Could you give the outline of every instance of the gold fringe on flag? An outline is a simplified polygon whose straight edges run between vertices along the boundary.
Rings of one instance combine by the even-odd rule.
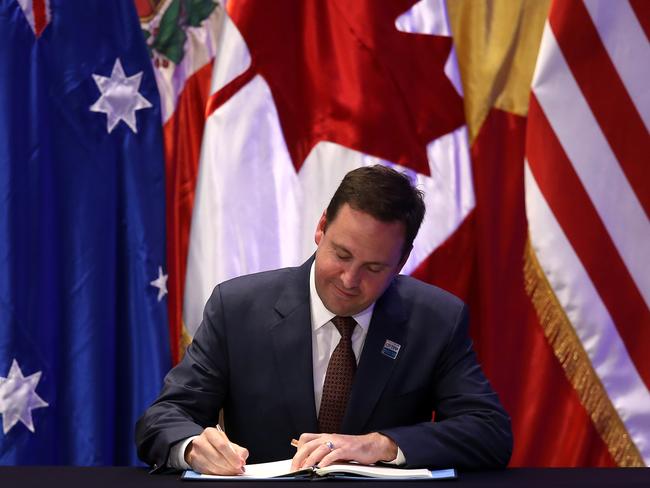
[[[524,275],[526,290],[535,308],[546,337],[570,382],[578,394],[581,403],[588,413],[599,434],[607,446],[610,453],[617,464],[622,467],[641,467],[645,465],[638,449],[631,439],[594,369],[573,327],[553,291],[537,259],[529,238],[526,244],[524,260]]]
[[[192,337],[190,336],[186,327],[183,320],[181,324],[181,335],[179,343],[179,361],[183,359],[186,350],[189,345],[192,341]]]

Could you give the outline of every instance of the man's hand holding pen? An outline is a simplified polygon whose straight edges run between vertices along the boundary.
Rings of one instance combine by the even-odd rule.
[[[249,453],[247,449],[231,442],[218,424],[215,428],[208,427],[196,438],[190,443],[185,452],[185,460],[192,468],[195,471],[206,474],[229,475],[235,475],[244,473],[246,461],[249,455]]]

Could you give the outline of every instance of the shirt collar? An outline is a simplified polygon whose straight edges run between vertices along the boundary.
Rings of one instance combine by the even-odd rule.
[[[310,300],[311,318],[312,330],[315,331],[327,324],[336,315],[326,308],[316,290],[315,283],[315,259],[312,263],[310,271]],[[359,325],[366,331],[369,326],[374,308],[375,304],[374,301],[371,305],[361,312],[352,316]]]

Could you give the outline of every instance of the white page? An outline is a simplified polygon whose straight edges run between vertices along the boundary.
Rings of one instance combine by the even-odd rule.
[[[252,478],[270,478],[285,475],[291,472],[291,459],[279,461],[255,464],[250,464],[245,466],[245,474],[228,476],[220,475],[213,475],[201,474],[189,471],[185,473],[188,473],[183,477],[195,479],[198,478],[207,480],[212,479]]]
[[[367,477],[405,479],[432,478],[437,479],[455,478],[456,474],[453,469],[431,471],[427,469],[405,469],[380,466],[367,466],[353,463],[331,465],[324,468],[318,468],[316,471],[323,475],[330,473],[343,473],[363,475]],[[183,475],[183,479],[202,480],[239,479],[267,479],[291,474],[291,459],[280,461],[246,465],[244,474],[231,476],[211,475],[197,473],[193,471],[186,471]],[[300,473],[309,473],[310,469],[300,470]]]
[[[383,466],[368,466],[354,463],[348,464],[335,464],[322,468],[315,469],[317,474],[322,475],[329,473],[346,473],[379,478],[387,477],[406,478],[432,478],[431,470],[425,469],[410,469],[394,468]]]

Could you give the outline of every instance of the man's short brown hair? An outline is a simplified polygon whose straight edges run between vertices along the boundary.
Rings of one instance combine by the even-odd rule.
[[[401,221],[405,227],[405,240],[402,252],[402,257],[408,253],[417,234],[425,213],[425,207],[422,191],[414,187],[407,176],[388,167],[379,165],[361,167],[347,173],[332,198],[326,210],[326,219],[327,223],[334,221],[340,208],[345,204],[356,210],[366,213],[378,220],[385,222]]]

